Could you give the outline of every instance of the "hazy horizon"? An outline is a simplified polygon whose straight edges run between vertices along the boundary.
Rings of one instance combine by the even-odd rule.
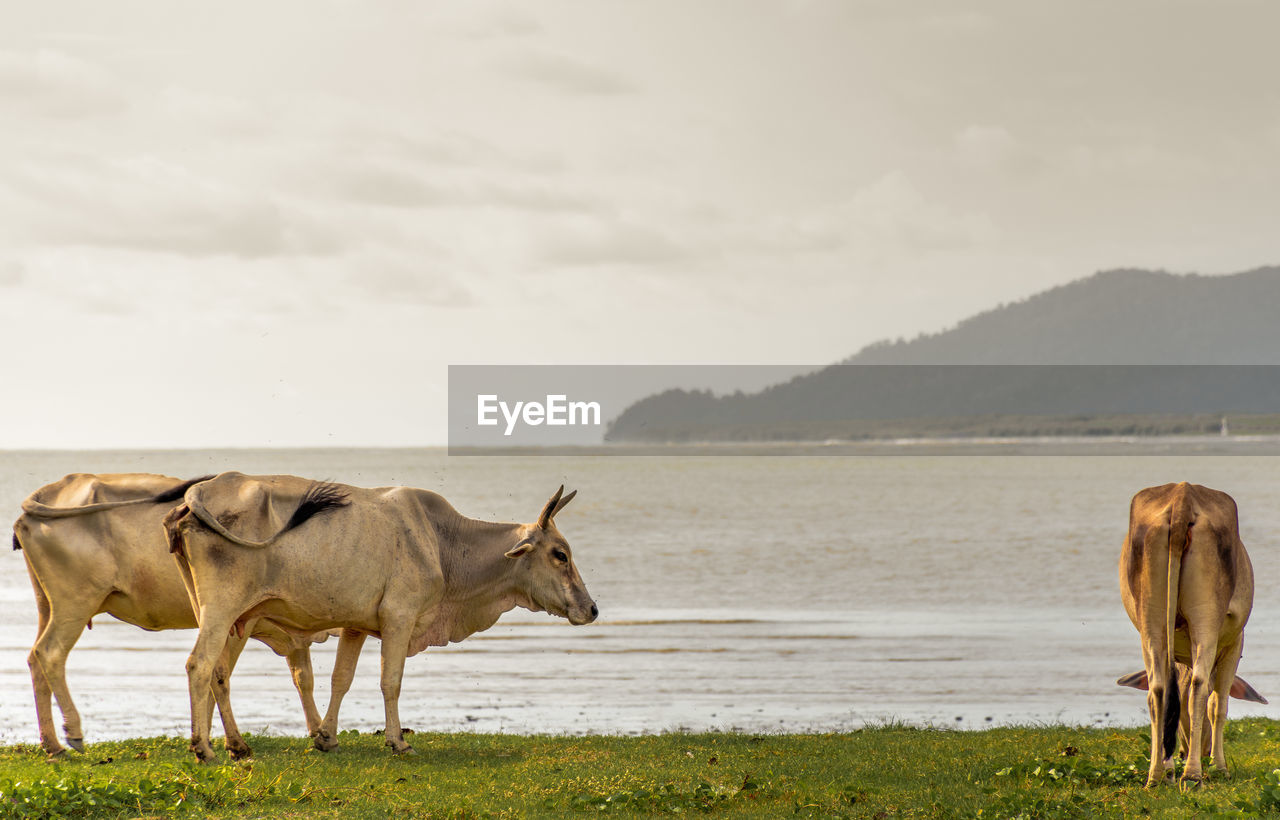
[[[448,364],[833,364],[874,341],[939,331],[970,315],[1106,269],[1130,267],[1215,275],[1280,264],[1280,240],[1271,224],[1280,208],[1280,60],[1270,42],[1280,8],[1263,2],[1027,4],[805,0],[607,5],[559,0],[541,3],[233,2],[205,8],[77,1],[11,9],[0,46],[0,359],[9,388],[0,404],[0,449],[443,446]]]

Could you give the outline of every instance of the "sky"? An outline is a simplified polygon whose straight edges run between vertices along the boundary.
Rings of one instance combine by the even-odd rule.
[[[67,448],[444,444],[449,364],[818,364],[840,360],[875,340],[938,331],[976,312],[1106,269],[1130,266],[1217,275],[1280,263],[1280,96],[1279,5],[1239,0],[1065,3],[843,0],[417,2],[312,0],[216,4],[61,2],[18,4],[0,14],[0,439],[0,448]]]

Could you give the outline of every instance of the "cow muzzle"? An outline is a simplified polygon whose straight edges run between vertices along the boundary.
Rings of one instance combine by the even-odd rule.
[[[594,622],[597,618],[599,613],[597,605],[593,602],[589,602],[589,606],[573,606],[568,609],[567,617],[571,624],[576,625],[584,625]]]

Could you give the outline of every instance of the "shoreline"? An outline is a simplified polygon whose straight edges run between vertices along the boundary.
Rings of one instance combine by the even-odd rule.
[[[905,437],[860,440],[778,441],[619,442],[585,445],[474,447],[451,446],[447,455],[464,457],[489,456],[623,456],[1022,456],[1168,456],[1267,456],[1280,455],[1280,435],[1223,436],[1215,435],[1172,435],[1168,436],[1037,436],[1015,437]]]

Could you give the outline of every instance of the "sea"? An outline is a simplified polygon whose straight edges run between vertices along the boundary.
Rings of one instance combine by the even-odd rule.
[[[487,631],[407,660],[400,709],[403,725],[422,731],[632,735],[672,731],[827,732],[891,723],[964,729],[1051,723],[1132,728],[1147,722],[1144,693],[1116,686],[1115,679],[1142,667],[1138,636],[1123,611],[1116,576],[1131,495],[1144,487],[1183,479],[1225,490],[1239,502],[1242,537],[1256,569],[1257,589],[1240,675],[1280,705],[1280,459],[1246,443],[1187,454],[1141,445],[1114,448],[1026,442],[1012,450],[881,445],[869,450],[732,455],[686,448],[676,455],[451,456],[441,449],[349,449],[0,452],[0,514],[16,519],[23,496],[69,472],[157,472],[185,478],[232,469],[250,473],[288,473],[366,486],[408,485],[438,491],[469,517],[530,522],[560,484],[580,492],[556,519],[601,614],[596,623],[576,627],[549,615],[514,609]],[[70,655],[67,677],[89,741],[190,733],[184,661],[196,638],[193,630],[147,632],[100,614]],[[36,633],[35,605],[21,553],[5,551],[0,567],[0,744],[38,740],[27,655]],[[240,729],[258,734],[305,735],[303,715],[283,660],[251,641],[230,682]],[[340,728],[370,731],[383,725],[377,640],[369,640],[343,710]],[[336,639],[313,647],[317,700],[324,711]],[[1232,702],[1232,715],[1278,715],[1278,707]]]

